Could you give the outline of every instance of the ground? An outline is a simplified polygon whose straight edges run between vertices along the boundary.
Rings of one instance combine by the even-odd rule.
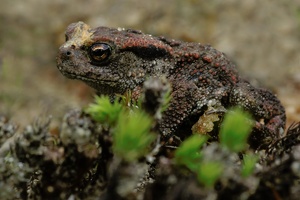
[[[14,1],[2,0],[0,11],[0,64],[0,114],[11,116],[12,120],[23,126],[31,122],[41,115],[53,115],[53,126],[67,110],[84,106],[91,101],[94,92],[79,81],[68,80],[62,76],[56,67],[55,60],[57,50],[64,40],[64,30],[69,23],[82,20],[94,27],[101,25],[105,26],[135,28],[154,35],[163,35],[173,38],[204,43],[209,43],[217,49],[226,53],[237,65],[242,74],[250,80],[254,85],[264,85],[276,93],[285,107],[287,112],[288,124],[294,121],[300,121],[300,108],[298,91],[300,87],[300,58],[298,54],[300,50],[300,39],[299,35],[300,23],[300,6],[299,1],[293,0],[288,3],[280,1],[243,1],[233,0],[224,2],[220,0],[206,1],[158,1],[145,1],[140,5],[136,0],[124,1],[92,0],[88,1],[62,1],[58,0],[41,2],[36,0],[22,1],[18,0]]]

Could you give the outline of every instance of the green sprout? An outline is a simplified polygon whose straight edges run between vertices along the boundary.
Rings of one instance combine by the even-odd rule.
[[[175,153],[175,162],[180,165],[184,165],[185,166],[197,174],[198,181],[207,187],[212,187],[216,181],[217,180],[218,180],[221,175],[223,171],[223,167],[221,163],[217,161],[205,161],[202,153],[201,148],[206,142],[208,138],[207,136],[197,134],[191,136],[184,141],[182,143]]]
[[[155,137],[150,131],[152,124],[152,118],[145,113],[139,109],[126,109],[128,106],[131,107],[131,105],[127,104],[128,100],[128,96],[120,96],[121,102],[116,102],[112,103],[108,96],[95,96],[95,103],[90,105],[85,111],[90,114],[92,118],[101,123],[106,123],[112,128],[113,142],[114,140],[113,147],[114,153],[123,159],[129,162],[137,159],[144,155],[147,151],[147,149]]]
[[[223,123],[220,132],[220,140],[221,144],[233,152],[239,152],[243,150],[247,147],[247,140],[252,128],[251,118],[249,114],[243,111],[239,108],[234,108],[234,109],[230,111],[225,115]]]
[[[214,186],[215,182],[219,179],[222,174],[223,170],[223,167],[221,163],[216,161],[205,161],[207,162],[202,162],[198,169],[197,174],[198,181],[205,185],[206,187],[210,187]]]
[[[109,97],[107,96],[96,96],[95,99],[95,103],[89,105],[89,106],[85,111],[89,114],[90,114],[93,119],[102,123],[107,123],[110,125],[111,125],[115,124],[118,118],[118,117],[122,110],[122,104],[121,104],[117,102],[111,103]]]
[[[164,94],[163,99],[163,101],[161,109],[161,113],[162,112],[166,111],[169,106],[170,102],[172,98],[171,93],[171,89],[170,89]]]
[[[180,165],[184,165],[190,169],[190,170],[195,171],[197,170],[200,164],[202,157],[201,149],[200,149],[207,140],[208,139],[207,137],[202,135],[197,134],[191,136],[184,141],[182,143],[175,153],[175,161]]]
[[[136,110],[130,113],[125,111],[121,112],[119,116],[117,125],[113,135],[114,140],[113,147],[114,152],[120,157],[129,162],[130,162],[135,160],[146,154],[148,146],[154,141],[155,137],[150,131],[152,123],[152,119],[145,113],[140,110]]]
[[[176,151],[175,154],[175,162],[180,165],[184,165],[197,175],[198,181],[207,187],[212,187],[222,174],[224,170],[224,165],[221,160],[208,160],[205,158],[201,148],[206,141],[207,141],[208,137],[203,135],[196,134],[186,139]],[[220,137],[221,145],[226,149],[228,149],[233,152],[239,152],[243,150],[247,147],[247,140],[251,130],[252,124],[250,115],[244,112],[240,108],[236,108],[226,113],[221,129],[220,133]],[[242,176],[247,177],[253,172],[255,165],[257,161],[257,157],[248,155],[244,159],[244,163],[242,167]]]
[[[259,159],[257,155],[251,154],[247,154],[245,155],[244,155],[243,159],[243,163],[241,171],[242,177],[246,177],[250,176],[253,172],[255,168],[255,166],[258,160]]]
[[[124,107],[132,109],[136,108],[140,108],[141,106],[141,98],[140,98],[136,100],[135,101],[131,90],[127,90],[123,95],[117,94],[116,95],[116,96],[119,100],[120,104]]]

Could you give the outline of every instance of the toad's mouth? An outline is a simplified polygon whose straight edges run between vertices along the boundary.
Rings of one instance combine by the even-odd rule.
[[[63,61],[58,58],[57,61],[57,67],[61,73],[61,74],[70,79],[74,79],[81,80],[85,82],[88,82],[96,84],[116,83],[117,82],[120,80],[120,77],[116,75],[112,76],[109,76],[110,73],[104,70],[101,72],[96,73],[90,72],[80,72],[80,70],[73,70],[75,69],[79,67],[80,67],[71,62],[71,63]]]
[[[125,91],[121,90],[120,90],[118,81],[114,80],[96,79],[92,78],[88,78],[84,76],[76,74],[64,73],[62,72],[64,76],[68,77],[66,78],[74,79],[82,81],[91,87],[95,89],[98,93],[99,94],[104,94],[111,95],[109,94],[119,93],[121,94]]]
[[[118,81],[116,80],[106,79],[96,78],[88,77],[81,75],[67,72],[61,71],[62,74],[66,77],[71,79],[75,79],[80,80],[86,82],[99,83],[97,84],[106,83],[114,83]]]

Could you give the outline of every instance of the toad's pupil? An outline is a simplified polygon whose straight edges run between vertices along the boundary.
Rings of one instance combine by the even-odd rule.
[[[100,57],[104,55],[105,54],[105,50],[101,49],[97,49],[93,51],[93,54],[96,56]]]
[[[109,45],[101,43],[99,44],[94,44],[91,48],[91,52],[90,50],[91,54],[90,52],[92,59],[94,59],[96,61],[104,61],[110,54],[111,49]]]

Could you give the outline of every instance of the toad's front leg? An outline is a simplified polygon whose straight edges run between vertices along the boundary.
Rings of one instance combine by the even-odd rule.
[[[276,96],[269,91],[265,89],[255,88],[246,82],[239,82],[232,90],[230,96],[229,101],[232,106],[241,106],[245,110],[249,112],[254,117],[255,123],[252,133],[249,139],[250,145],[254,148],[263,148],[270,143],[276,139],[283,135],[285,126],[286,120],[285,110]]]

